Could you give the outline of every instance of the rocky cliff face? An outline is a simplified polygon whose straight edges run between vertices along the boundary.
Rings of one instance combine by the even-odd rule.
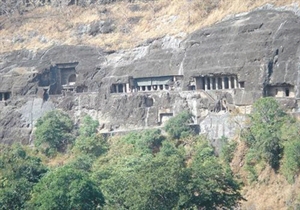
[[[196,31],[183,40],[179,38],[169,37],[149,41],[144,44],[133,49],[115,52],[107,52],[100,49],[84,46],[55,46],[46,50],[34,52],[25,50],[7,53],[0,56],[0,138],[5,142],[20,141],[24,143],[30,143],[32,130],[35,122],[43,113],[52,109],[59,108],[69,112],[77,121],[85,112],[100,120],[102,132],[114,132],[160,126],[172,116],[186,109],[190,110],[194,116],[194,124],[200,125],[200,132],[204,132],[213,138],[217,138],[234,133],[231,127],[225,126],[223,122],[232,118],[229,112],[240,113],[247,113],[253,102],[257,99],[264,96],[275,96],[290,109],[297,112],[297,100],[300,96],[299,88],[299,73],[300,20],[298,16],[288,11],[259,10],[249,13],[235,16],[209,27]]]

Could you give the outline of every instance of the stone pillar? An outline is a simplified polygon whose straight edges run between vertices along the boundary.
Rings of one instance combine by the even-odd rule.
[[[129,83],[126,83],[126,92],[131,92],[130,89]]]
[[[207,90],[207,77],[204,77],[204,90]]]
[[[213,81],[212,77],[208,78],[210,79],[210,89],[213,90]]]
[[[228,89],[231,89],[231,77],[228,77]]]
[[[126,85],[128,84],[123,84],[123,93],[124,93],[128,92],[126,90]]]
[[[222,79],[222,88],[220,89],[225,89],[225,85],[224,80],[225,82],[225,77],[221,77]]]
[[[118,84],[114,85],[116,86],[116,93],[119,93],[119,85]]]
[[[216,77],[215,80],[216,90],[220,89],[218,87],[218,77]]]
[[[234,87],[236,90],[237,86],[237,79],[238,78],[234,77]]]

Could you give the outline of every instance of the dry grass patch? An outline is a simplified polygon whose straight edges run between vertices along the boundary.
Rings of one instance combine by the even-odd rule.
[[[59,44],[77,44],[97,46],[106,49],[113,49],[115,50],[134,47],[148,39],[160,37],[167,35],[175,35],[183,32],[190,33],[198,29],[212,24],[221,20],[228,15],[249,11],[264,4],[269,3],[279,6],[295,3],[300,4],[300,0],[295,1],[291,0],[207,0],[203,1],[197,0],[175,0],[171,1],[167,0],[156,0],[158,1],[127,3],[129,2],[119,2],[108,5],[93,5],[85,8],[76,6],[53,8],[49,6],[41,7],[35,9],[30,12],[23,15],[17,15],[9,17],[0,17],[2,28],[0,31],[0,52],[8,51],[25,48],[27,49],[36,50]],[[79,24],[88,25],[94,21],[112,19],[115,25],[115,30],[109,34],[99,34],[95,36],[91,36],[87,34],[81,35],[75,34]]]

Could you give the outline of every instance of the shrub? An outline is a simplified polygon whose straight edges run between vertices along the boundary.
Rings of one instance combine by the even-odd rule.
[[[224,138],[223,141],[224,144],[221,151],[221,157],[225,162],[230,163],[232,160],[234,156],[234,152],[237,146],[237,142],[233,141],[228,141],[228,139],[226,138]]]
[[[282,172],[283,174],[286,178],[289,183],[293,183],[295,177],[299,171],[300,167],[300,143],[299,139],[295,139],[285,143],[283,160],[282,161]]]
[[[161,130],[157,129],[152,129],[154,130],[148,130],[141,132],[133,132],[123,137],[122,141],[128,144],[132,144],[134,146],[135,150],[142,153],[143,154],[149,154],[154,153],[158,151],[164,138],[161,134]]]

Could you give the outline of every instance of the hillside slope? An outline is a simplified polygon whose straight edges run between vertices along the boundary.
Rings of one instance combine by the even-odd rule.
[[[300,1],[234,0],[212,1],[206,1],[202,4],[198,1],[176,0],[172,1],[160,0],[151,2],[137,2],[133,3],[121,2],[105,5],[92,5],[88,7],[71,6],[67,7],[52,7],[48,6],[35,8],[22,14],[14,14],[0,17],[1,24],[0,37],[0,53],[23,49],[28,51],[22,55],[21,51],[11,55],[14,60],[19,55],[20,61],[16,61],[18,67],[29,66],[33,68],[15,68],[15,63],[10,63],[9,57],[4,57],[0,62],[3,72],[11,68],[10,74],[14,75],[14,79],[23,78],[16,82],[19,86],[7,80],[1,80],[2,84],[8,84],[21,91],[19,95],[26,96],[21,100],[12,98],[13,103],[9,103],[6,107],[2,106],[0,112],[4,117],[0,119],[6,127],[19,127],[27,131],[25,138],[32,134],[33,120],[29,112],[40,114],[44,111],[53,109],[53,105],[48,102],[49,106],[42,106],[42,99],[32,95],[36,94],[39,79],[33,67],[40,71],[50,67],[54,63],[63,63],[62,60],[77,57],[72,54],[82,55],[79,60],[80,65],[75,69],[79,75],[78,80],[88,87],[89,91],[94,93],[98,91],[99,95],[94,94],[77,96],[70,95],[62,99],[53,98],[53,104],[60,100],[60,109],[71,110],[74,115],[76,109],[78,113],[86,111],[98,117],[97,108],[105,113],[103,118],[112,112],[116,119],[121,121],[120,125],[130,122],[139,119],[138,124],[148,126],[158,121],[150,119],[151,115],[157,117],[157,111],[151,113],[151,97],[155,99],[155,106],[161,107],[167,104],[174,104],[178,100],[178,110],[182,108],[181,104],[193,110],[195,101],[201,101],[201,97],[189,95],[180,97],[173,93],[154,94],[150,97],[138,95],[131,98],[126,95],[108,97],[99,91],[101,84],[103,89],[109,89],[109,84],[102,83],[104,77],[120,76],[124,71],[124,66],[115,69],[115,62],[126,58],[135,63],[131,66],[126,64],[128,72],[135,70],[132,66],[144,67],[142,58],[137,62],[128,58],[126,54],[118,60],[118,52],[114,55],[114,50],[126,49],[141,45],[151,43],[150,48],[153,52],[147,57],[147,61],[156,59],[163,60],[162,64],[173,64],[172,59],[182,61],[184,67],[193,67],[193,62],[189,62],[178,56],[173,56],[170,60],[164,50],[158,49],[152,43],[154,39],[170,35],[177,36],[180,40],[202,27],[208,26],[225,18],[226,16],[248,11],[268,3],[278,6],[289,5],[294,2],[300,3]],[[244,186],[243,194],[247,201],[243,202],[242,209],[295,209],[299,192],[299,179],[292,185],[288,184],[282,176],[267,168],[260,174],[258,183]],[[270,49],[263,47],[267,52],[263,55],[267,58],[257,61],[267,68],[269,60],[282,64],[286,64],[286,58],[291,56],[285,51],[279,60],[271,59],[275,50],[272,43]],[[247,183],[246,173],[241,170],[243,163],[243,146],[237,150],[232,166],[237,174]],[[282,82],[281,66],[275,67],[274,76],[271,85],[275,85],[281,82],[299,85],[293,80],[297,78],[294,74],[289,74]],[[75,51],[76,47],[60,49],[59,45],[86,45],[98,48],[83,47]],[[210,73],[204,71],[204,62],[199,64],[199,68],[205,76]],[[16,124],[12,119],[19,119],[22,114],[24,123]],[[160,72],[160,69],[148,62],[148,66]],[[282,33],[282,42],[276,44],[289,43]],[[297,7],[290,6],[291,10],[299,13]],[[250,68],[244,68],[239,74],[249,71]],[[255,74],[252,84],[258,85]],[[12,129],[10,135],[20,135]],[[5,137],[3,133],[9,129],[1,129],[1,135]],[[264,79],[261,75],[259,84],[263,84]],[[137,107],[137,111],[129,112],[133,107]],[[245,56],[245,60],[250,63],[249,56]],[[245,79],[249,79],[249,74],[244,74]],[[58,46],[49,50],[44,50],[52,46]],[[97,49],[107,50],[103,54]],[[191,57],[195,55],[189,48]],[[215,64],[220,64],[215,60],[210,60]],[[121,118],[114,113],[122,113]],[[128,118],[122,116],[132,116],[132,120]],[[207,98],[202,103],[206,106]],[[199,45],[195,51],[199,53]],[[189,104],[186,99],[194,102]],[[178,53],[178,50],[174,50],[174,54]],[[285,68],[294,72],[292,68]],[[102,75],[103,68],[106,73]],[[5,111],[9,109],[16,112]],[[181,66],[175,65],[174,69]],[[141,72],[141,77],[146,75]],[[201,118],[203,113],[198,113]],[[291,59],[293,63],[297,59]],[[32,98],[26,98],[29,94]],[[139,116],[135,118],[133,113]],[[261,90],[258,86],[256,91]],[[107,127],[112,128],[108,123]],[[280,25],[279,21],[275,22]]]
[[[268,3],[278,6],[289,5],[294,2],[299,3],[300,1],[286,0],[247,0],[243,1],[239,0],[209,0],[203,1],[193,0],[189,1],[185,0],[175,0],[173,1],[163,0],[158,1],[142,2],[134,1],[134,3],[120,2],[102,5],[94,4],[87,7],[71,6],[63,6],[55,7],[47,6],[32,8],[28,8],[29,12],[9,14],[0,16],[0,52],[5,52],[25,48],[33,51],[55,45],[69,44],[72,45],[87,45],[100,47],[104,49],[110,49],[114,50],[128,48],[139,45],[147,40],[168,35],[175,35],[183,37],[187,34],[196,30],[202,27],[210,25],[222,19],[226,16],[248,11]]]

